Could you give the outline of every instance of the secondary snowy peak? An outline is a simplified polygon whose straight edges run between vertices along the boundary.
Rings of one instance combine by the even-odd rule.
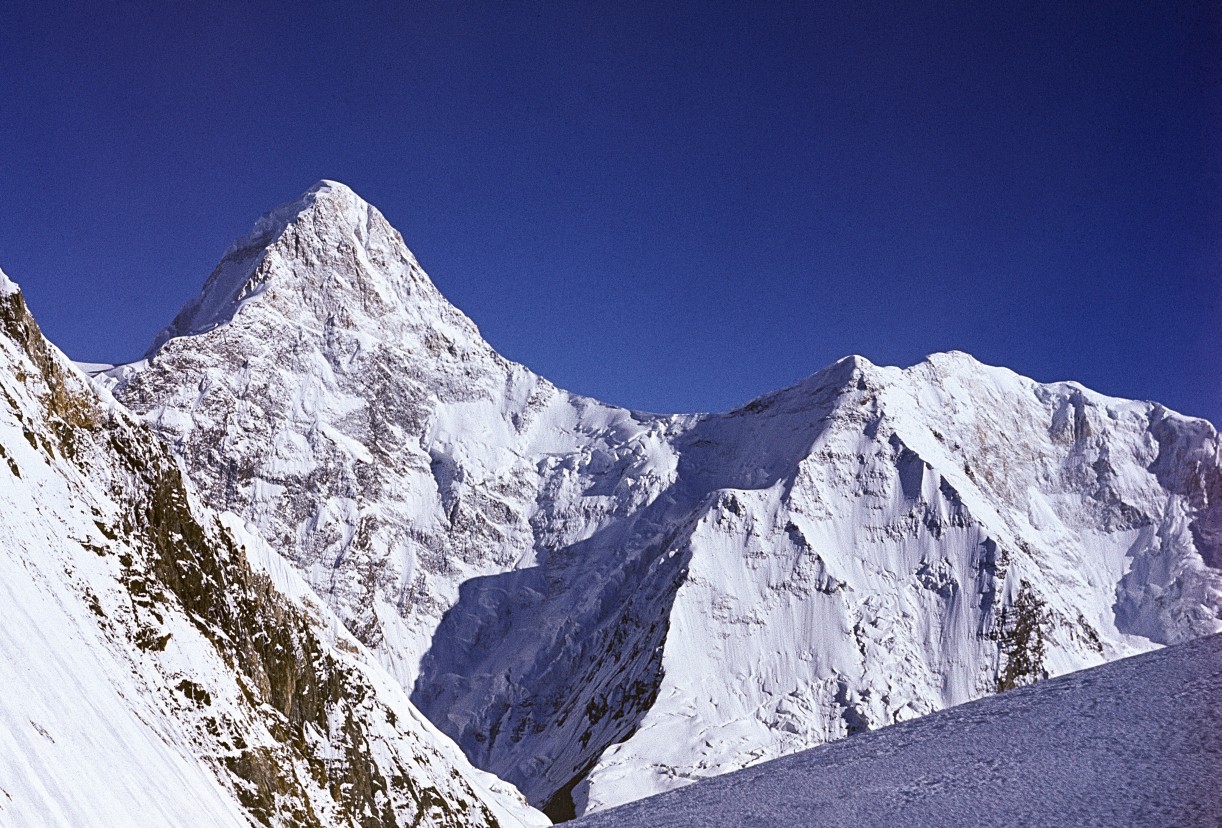
[[[420,312],[432,304],[433,312],[474,332],[474,326],[449,306],[434,289],[400,235],[377,210],[342,183],[323,180],[297,198],[260,217],[250,232],[231,245],[197,297],[186,304],[173,321],[155,337],[147,355],[152,357],[171,339],[202,334],[228,324],[254,299],[272,303],[288,319],[311,315],[324,320],[358,308],[371,317]]]
[[[210,504],[238,513],[296,566],[360,640],[374,649],[422,710],[479,766],[507,779],[555,816],[591,811],[1039,679],[1218,630],[1222,598],[1222,479],[1216,430],[1153,404],[1105,398],[1073,383],[1042,384],[951,351],[902,370],[850,356],[796,384],[719,415],[647,416],[569,394],[496,354],[430,284],[393,230],[370,208],[368,226],[316,197],[261,248],[254,291],[228,325],[167,341],[148,363],[112,374],[116,396],[158,430],[183,459]]]

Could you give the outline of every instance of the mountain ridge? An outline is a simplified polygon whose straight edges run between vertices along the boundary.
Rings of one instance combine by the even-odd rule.
[[[15,287],[0,296],[0,567],[6,619],[0,646],[0,821],[31,825],[187,823],[267,826],[538,825],[543,821],[510,787],[477,771],[412,706],[405,693],[278,555],[234,518],[203,507],[170,451],[107,393],[97,391],[41,333]]]
[[[647,415],[571,394],[494,352],[471,321],[441,297],[394,229],[353,193],[326,185],[302,211],[303,197],[255,227],[263,248],[234,247],[231,264],[251,265],[244,281],[215,273],[216,284],[242,284],[208,307],[235,308],[227,324],[190,334],[198,317],[189,302],[179,336],[155,340],[149,360],[112,370],[101,380],[172,445],[211,504],[237,512],[301,571],[361,641],[375,650],[422,710],[479,765],[518,785],[533,803],[560,814],[588,811],[1017,685],[1217,630],[1222,581],[1216,569],[1222,516],[1217,430],[1157,405],[1105,397],[1073,383],[1039,383],[952,351],[900,370],[849,356],[789,387],[719,414]]]
[[[231,321],[244,302],[259,295],[267,285],[257,272],[263,256],[287,230],[314,210],[329,210],[346,221],[328,224],[342,237],[360,237],[371,221],[384,224],[403,247],[413,267],[419,269],[419,263],[398,234],[378,210],[344,183],[331,179],[321,179],[296,198],[262,214],[248,233],[235,240],[223,254],[221,262],[206,281],[200,294],[186,303],[172,322],[156,334],[142,359],[147,359],[172,338],[198,335]],[[847,361],[866,367],[893,367],[874,362],[862,354],[848,354],[787,386],[765,392],[726,411],[733,411],[775,394],[794,389]],[[912,365],[895,367],[910,369],[926,364],[946,364],[966,360],[975,365],[1009,371],[1007,367],[990,365],[959,349],[932,352]],[[672,416],[698,416],[725,412],[713,411],[649,411],[642,409],[627,409],[643,415]],[[1073,380],[1053,380],[1039,384],[1076,386],[1084,392],[1116,401],[1134,401],[1097,392]],[[470,318],[458,311],[477,333],[479,329]],[[259,254],[250,261],[242,255],[251,251]],[[235,260],[244,267],[233,268],[225,266]],[[1166,409],[1183,417],[1199,418]],[[137,364],[142,360],[116,365]],[[568,392],[576,396],[595,397]]]

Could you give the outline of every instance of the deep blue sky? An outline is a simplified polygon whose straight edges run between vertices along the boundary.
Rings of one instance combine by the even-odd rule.
[[[265,4],[6,3],[0,6],[0,267],[21,284],[46,333],[76,359],[133,359],[201,284],[230,241],[264,212],[327,176],[350,184],[394,222],[443,292],[477,322],[492,345],[565,387],[650,411],[724,409],[804,376],[850,352],[887,364],[910,364],[929,352],[957,348],[1042,380],[1075,379],[1108,394],[1151,399],[1222,424],[1222,28],[1209,3],[916,3],[898,14],[891,3],[561,3]]]

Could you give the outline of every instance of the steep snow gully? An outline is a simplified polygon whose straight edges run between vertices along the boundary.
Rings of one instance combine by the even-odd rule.
[[[585,814],[1037,681],[1222,630],[1222,478],[1216,429],[1153,403],[1111,399],[1071,382],[1041,384],[959,353],[936,354],[904,370],[850,356],[793,386],[722,414],[658,415],[630,411],[569,393],[494,352],[467,318],[440,295],[396,231],[379,212],[342,184],[324,182],[263,218],[228,251],[202,290],[154,340],[144,360],[100,373],[95,380],[159,434],[181,461],[206,505],[230,513],[281,555],[441,731],[476,765],[517,786],[532,804],[557,817]]]

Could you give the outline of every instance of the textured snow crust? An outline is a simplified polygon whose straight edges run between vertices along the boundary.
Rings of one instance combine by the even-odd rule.
[[[699,828],[730,825],[776,828],[799,826],[998,826],[1037,825],[1052,828],[1087,826],[1216,826],[1222,805],[1215,772],[1222,757],[1222,636],[1215,635],[1015,690],[832,745],[821,747],[578,820],[573,828]]]
[[[182,479],[180,466],[163,444],[105,393],[100,394],[39,332],[17,292],[0,298],[0,600],[5,620],[0,636],[0,826],[199,826],[544,825],[548,822],[503,782],[470,767],[459,750],[415,709],[404,690],[348,632],[289,564],[231,515],[220,518],[198,503]]]
[[[265,218],[231,249],[195,300],[156,339],[145,361],[106,372],[100,379],[175,447],[209,505],[237,513],[286,558],[474,763],[519,786],[531,802],[556,814],[593,811],[1034,681],[1218,631],[1222,586],[1222,480],[1217,433],[1210,424],[1149,403],[1106,398],[1074,383],[1040,384],[959,353],[938,354],[909,369],[881,367],[851,356],[793,386],[723,414],[662,416],[628,411],[565,392],[492,351],[468,319],[441,297],[385,217],[341,184],[325,183]]]

